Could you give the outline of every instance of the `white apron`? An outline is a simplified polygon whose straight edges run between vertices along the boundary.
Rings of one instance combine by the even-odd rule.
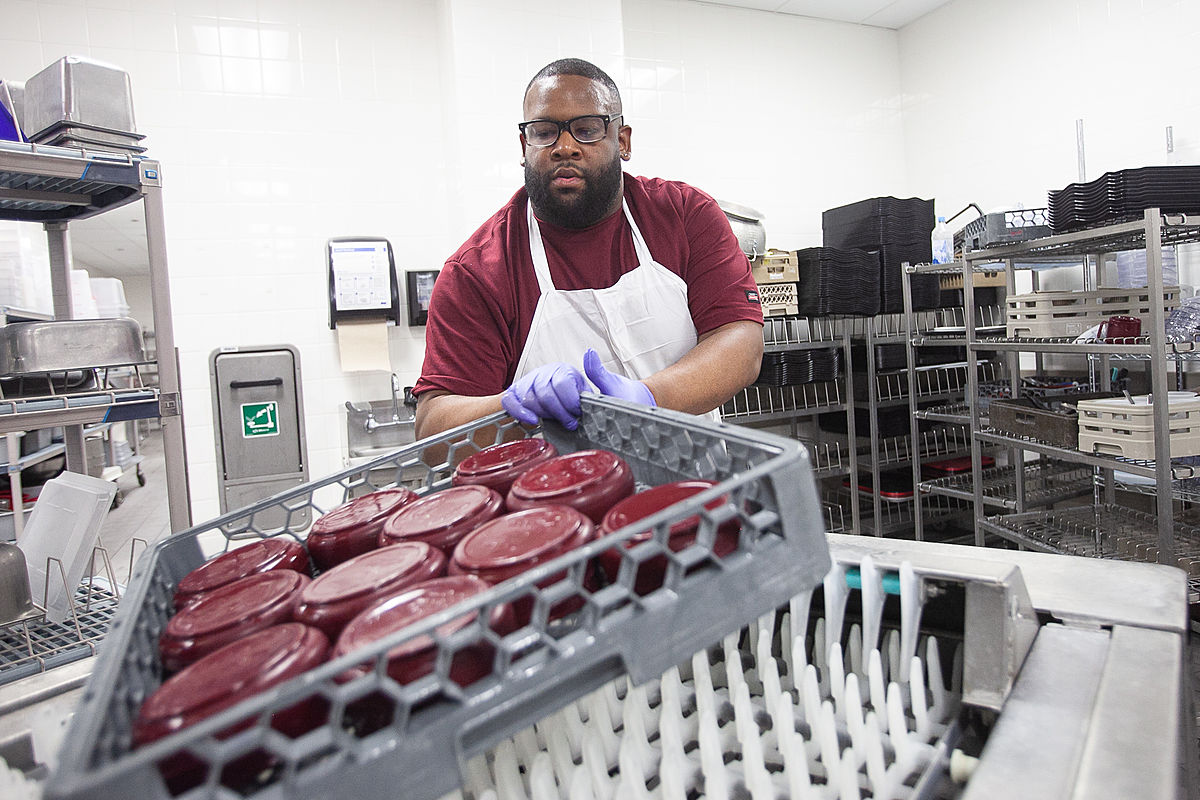
[[[582,355],[587,348],[595,348],[607,370],[640,381],[676,362],[697,344],[697,333],[688,308],[686,281],[654,260],[624,200],[621,207],[630,225],[639,266],[624,275],[612,286],[604,289],[556,290],[552,280],[539,226],[529,203],[527,209],[531,256],[541,292],[514,380],[545,364],[555,362],[570,363],[582,372]]]

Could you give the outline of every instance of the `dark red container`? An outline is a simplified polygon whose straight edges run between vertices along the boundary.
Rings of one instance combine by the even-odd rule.
[[[347,623],[360,612],[377,602],[400,593],[414,585],[444,575],[449,561],[441,551],[422,542],[406,542],[377,549],[342,563],[319,576],[302,590],[294,614],[294,620],[321,629],[331,640],[335,640]]]
[[[529,438],[494,445],[486,448],[462,461],[457,467],[452,477],[452,485],[483,485],[493,489],[503,497],[507,494],[513,482],[527,470],[557,456],[557,449],[547,440],[536,438]]]
[[[456,575],[430,580],[376,605],[359,614],[347,625],[338,639],[333,654],[334,658],[353,652],[489,589],[491,584],[473,575]],[[388,674],[399,683],[409,683],[429,674],[433,669],[437,654],[436,645],[430,636],[422,636],[405,642],[388,652]],[[450,678],[458,684],[465,686],[491,673],[493,653],[491,646],[482,642],[457,651],[451,665]],[[489,627],[502,634],[509,632],[515,628],[510,607],[506,605],[493,609]],[[447,635],[475,621],[475,613],[446,623],[438,632]],[[360,674],[374,668],[364,664],[352,674]]]
[[[290,620],[301,591],[312,579],[292,570],[273,570],[242,578],[211,591],[182,609],[170,619],[159,641],[163,667],[167,671],[177,671],[228,644],[270,626]]]
[[[374,549],[378,546],[380,532],[386,519],[405,505],[417,499],[417,495],[409,489],[399,487],[373,492],[348,502],[323,515],[314,522],[307,539],[308,551],[315,565],[323,570]]]
[[[449,555],[460,540],[470,531],[500,515],[503,511],[503,497],[490,487],[479,485],[465,485],[450,488],[428,495],[406,505],[386,520],[379,536],[380,546],[408,541],[421,541],[438,548]]]
[[[571,506],[598,523],[612,506],[634,491],[634,479],[631,469],[624,460],[612,453],[600,450],[586,450],[555,457],[523,473],[513,484],[507,498],[507,506],[512,512],[543,505],[562,505]]]
[[[523,511],[510,513],[480,527],[466,536],[455,548],[449,569],[450,574],[473,574],[493,584],[497,584],[584,545],[596,537],[596,529],[589,518],[570,506],[537,506]],[[532,606],[532,598],[523,598],[514,603],[514,609],[521,625],[528,621]],[[581,600],[569,600],[552,609],[551,616],[556,618],[576,610],[581,606]],[[543,587],[550,586],[563,578],[566,572],[559,572],[537,585]],[[589,569],[585,577],[585,588],[596,588]]]
[[[142,705],[133,726],[134,746],[143,746],[195,724],[271,687],[288,680],[322,663],[329,654],[330,642],[321,631],[296,623],[286,623],[269,627],[239,639],[205,656],[165,681]],[[314,698],[276,712],[271,719],[271,727],[293,738],[324,724],[328,708],[326,701]],[[189,754],[180,753],[160,762],[159,766],[171,792],[177,794],[204,782],[205,764]],[[255,751],[227,764],[222,774],[222,783],[231,786],[242,786],[253,783],[254,777],[270,767],[274,759],[263,751]],[[251,726],[255,720],[251,719],[234,725],[218,734],[218,738],[226,738]]]
[[[277,569],[285,569],[307,574],[310,569],[309,557],[303,546],[294,540],[283,536],[255,541],[231,550],[193,570],[179,582],[174,598],[174,605],[177,610],[197,599],[204,594],[246,576]]]
[[[661,485],[632,495],[615,505],[605,516],[600,526],[599,537],[605,536],[643,519],[715,486],[714,481],[690,480]],[[644,595],[662,586],[667,566],[666,556],[659,556],[640,563],[635,581],[635,593]],[[694,515],[672,524],[668,532],[668,548],[673,552],[678,552],[695,543],[700,523],[699,516]],[[736,519],[718,526],[712,549],[715,554],[722,557],[737,549],[741,525]],[[615,548],[600,554],[599,561],[609,581],[616,581],[622,556]],[[624,548],[629,549],[653,538],[653,532],[649,530],[636,534],[625,541]],[[727,501],[721,497],[707,503],[706,508],[717,509]]]

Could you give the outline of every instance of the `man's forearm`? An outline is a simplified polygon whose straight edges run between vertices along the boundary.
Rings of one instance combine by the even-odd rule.
[[[431,391],[422,394],[419,398],[415,415],[414,430],[416,438],[420,439],[435,435],[449,429],[475,420],[501,410],[500,395],[474,397],[453,395],[445,392]]]
[[[696,414],[705,413],[720,406],[758,377],[763,350],[762,327],[755,322],[743,321],[726,324],[701,337],[695,347],[677,362],[644,380],[659,406]]]

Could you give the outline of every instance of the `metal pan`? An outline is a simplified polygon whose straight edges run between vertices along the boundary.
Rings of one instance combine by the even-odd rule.
[[[55,372],[140,363],[146,360],[141,328],[138,322],[130,318],[44,321],[11,323],[0,328],[0,376]]]

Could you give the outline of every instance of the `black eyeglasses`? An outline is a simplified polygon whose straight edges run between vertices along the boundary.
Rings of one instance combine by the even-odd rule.
[[[543,120],[535,120],[519,123],[518,128],[524,136],[527,144],[537,147],[544,147],[554,144],[564,130],[569,131],[576,141],[582,144],[597,142],[605,138],[609,124],[622,118],[622,113],[613,115],[589,115],[579,116],[565,121]]]

